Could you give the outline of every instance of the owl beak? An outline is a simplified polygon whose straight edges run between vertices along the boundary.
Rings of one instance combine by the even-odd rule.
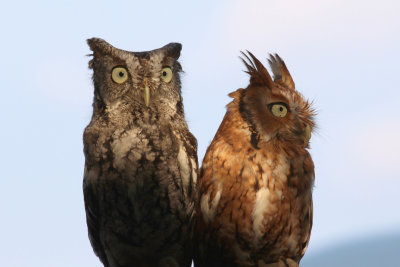
[[[305,129],[304,138],[304,146],[307,147],[308,147],[309,141],[311,137],[311,128],[308,124]]]
[[[146,77],[144,80],[144,92],[143,97],[144,95],[144,101],[147,108],[149,106],[150,98],[150,89],[148,84],[148,80]]]

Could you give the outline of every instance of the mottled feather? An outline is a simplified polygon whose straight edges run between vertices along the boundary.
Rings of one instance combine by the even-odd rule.
[[[197,180],[197,141],[190,132],[185,121],[179,74],[182,70],[178,60],[182,46],[177,43],[171,43],[161,48],[144,52],[133,52],[117,49],[98,37],[87,40],[93,54],[88,66],[93,69],[94,94],[92,119],[83,134],[85,161],[85,170],[83,186],[86,214],[89,236],[94,251],[105,267],[162,266],[190,267],[191,263],[193,226],[198,187]]]
[[[312,223],[312,190],[314,179],[314,166],[310,155],[307,150],[309,135],[314,126],[313,118],[314,113],[308,101],[294,89],[294,84],[290,83],[291,77],[282,60],[277,55],[271,59],[275,81],[273,81],[267,70],[253,54],[249,52],[242,57],[251,81],[247,88],[237,90],[228,95],[234,99],[227,106],[227,111],[219,128],[205,155],[199,175],[199,203],[197,210],[195,266],[286,266],[297,266],[305,251],[309,241]],[[283,112],[286,108],[287,112],[282,116],[274,115],[273,112]]]

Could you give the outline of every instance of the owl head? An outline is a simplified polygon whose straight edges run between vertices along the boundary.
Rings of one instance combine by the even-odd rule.
[[[89,47],[93,52],[93,58],[89,62],[89,68],[93,69],[93,78],[95,90],[94,108],[103,108],[138,106],[147,110],[161,110],[171,109],[181,113],[183,112],[180,84],[180,78],[181,66],[178,60],[182,46],[178,43],[170,43],[161,48],[150,51],[142,52],[132,52],[118,49],[101,39],[97,38],[87,39]]]
[[[245,65],[250,76],[250,84],[240,94],[239,110],[243,117],[250,125],[252,131],[265,141],[275,141],[294,144],[304,147],[308,147],[312,131],[315,125],[313,118],[315,113],[310,104],[296,89],[292,78],[283,60],[276,54],[270,55],[269,64],[273,73],[274,79],[272,79],[268,71],[260,61],[251,53],[247,51],[247,54],[243,53],[242,61]],[[234,92],[231,96],[237,98]]]

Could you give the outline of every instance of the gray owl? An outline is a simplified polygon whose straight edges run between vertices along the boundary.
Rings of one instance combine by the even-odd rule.
[[[83,183],[84,198],[89,236],[93,249],[105,267],[158,266],[190,266],[192,257],[191,239],[197,190],[197,141],[189,131],[184,115],[180,85],[181,66],[178,60],[181,49],[181,43],[171,43],[161,48],[146,52],[130,52],[115,48],[102,39],[92,38],[87,41],[93,53],[93,58],[89,63],[89,68],[93,69],[94,95],[92,119],[83,134],[85,161],[85,167]]]

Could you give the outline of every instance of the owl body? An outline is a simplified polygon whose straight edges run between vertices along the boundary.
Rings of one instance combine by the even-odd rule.
[[[95,96],[92,119],[84,132],[85,171],[83,185],[89,237],[94,250],[106,267],[138,266],[190,266],[192,255],[191,243],[195,200],[197,191],[197,141],[189,131],[184,117],[179,78],[180,65],[177,61],[181,47],[175,44],[148,52],[134,53],[116,49],[100,39],[90,39],[89,44],[94,53],[94,57],[90,64],[94,71]],[[163,70],[167,66],[173,76],[167,83],[162,80]],[[128,78],[121,85],[112,80],[124,75]],[[123,68],[119,74],[115,78],[113,71],[117,68]]]
[[[200,191],[196,230],[198,247],[194,266],[296,266],[304,254],[309,240],[312,222],[312,187],[314,179],[314,168],[312,160],[307,150],[309,133],[314,125],[312,119],[313,113],[308,104],[294,89],[288,82],[290,76],[282,77],[282,73],[290,75],[279,57],[273,57],[271,63],[275,76],[275,83],[269,76],[267,71],[257,59],[253,56],[246,65],[251,78],[250,85],[245,89],[240,89],[230,94],[234,99],[227,107],[227,112],[214,138],[205,155],[199,176]],[[280,105],[288,110],[284,117],[278,117],[271,114],[272,105]]]

